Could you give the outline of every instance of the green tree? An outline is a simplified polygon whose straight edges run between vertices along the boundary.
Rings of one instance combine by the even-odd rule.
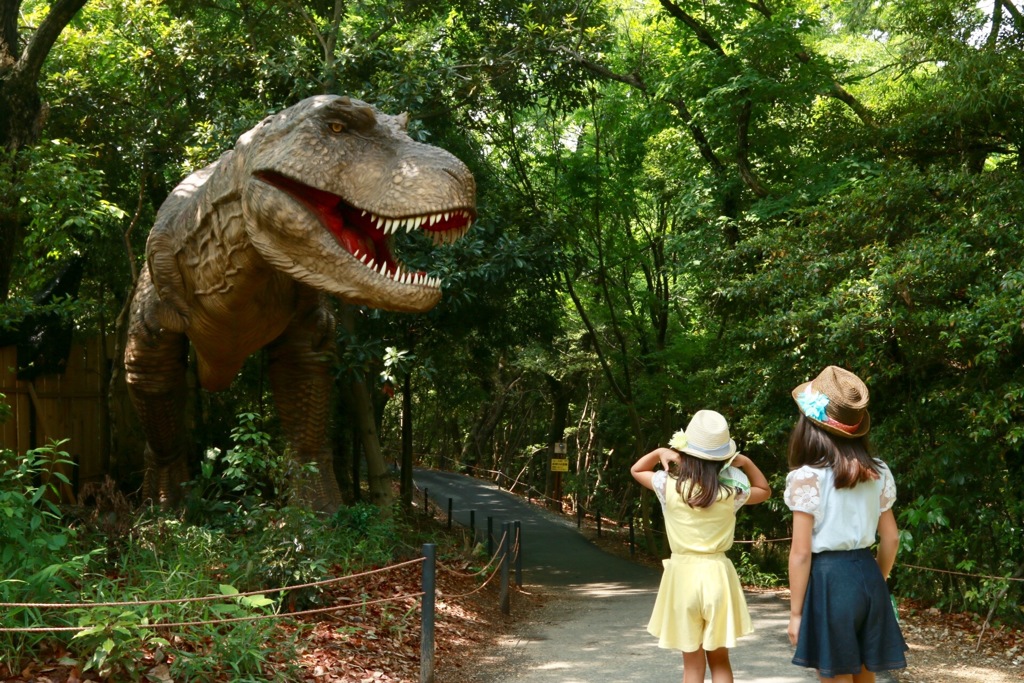
[[[0,182],[6,191],[0,197],[0,303],[7,300],[10,288],[12,271],[19,256],[27,220],[20,201],[21,193],[10,191],[18,187],[28,162],[18,153],[24,149],[30,149],[38,140],[45,122],[47,109],[40,95],[39,84],[43,66],[59,35],[87,0],[57,0],[51,4],[35,30],[27,30],[18,24],[22,17],[22,0],[3,0],[0,4]]]

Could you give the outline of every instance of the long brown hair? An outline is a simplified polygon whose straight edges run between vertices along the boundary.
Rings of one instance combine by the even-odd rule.
[[[733,491],[733,487],[724,484],[719,481],[719,474],[723,467],[723,462],[705,460],[677,450],[681,456],[676,468],[676,490],[682,496],[684,482],[688,481],[692,482],[684,502],[692,508],[708,508],[717,501],[721,490],[725,491],[727,495]]]
[[[805,465],[815,467],[831,467],[835,475],[835,485],[837,489],[851,488],[860,482],[879,478],[879,465],[873,456],[867,435],[855,438],[844,438],[836,437],[825,431],[801,414],[791,433],[788,450],[788,462],[791,469],[796,469]]]

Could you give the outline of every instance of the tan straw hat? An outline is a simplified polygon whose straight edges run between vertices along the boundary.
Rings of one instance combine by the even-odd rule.
[[[669,447],[705,460],[720,461],[730,460],[736,453],[736,444],[730,437],[727,420],[720,414],[711,410],[699,410],[691,419],[685,430],[678,430],[669,441]]]
[[[863,381],[852,372],[837,366],[828,366],[813,380],[797,386],[791,393],[803,414],[821,428],[837,436],[845,438],[856,438],[866,435],[870,429],[870,416],[867,410],[869,402],[869,391]]]

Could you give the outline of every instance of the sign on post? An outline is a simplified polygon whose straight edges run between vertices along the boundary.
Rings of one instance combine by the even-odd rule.
[[[568,459],[564,456],[566,452],[566,444],[563,442],[555,442],[553,445],[553,455],[551,459],[551,472],[568,472]]]

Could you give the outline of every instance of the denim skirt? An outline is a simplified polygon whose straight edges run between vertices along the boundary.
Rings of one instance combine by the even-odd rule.
[[[814,553],[793,664],[817,669],[823,678],[859,673],[863,667],[873,672],[906,668],[905,653],[908,649],[899,627],[887,587],[873,554],[867,549]]]

